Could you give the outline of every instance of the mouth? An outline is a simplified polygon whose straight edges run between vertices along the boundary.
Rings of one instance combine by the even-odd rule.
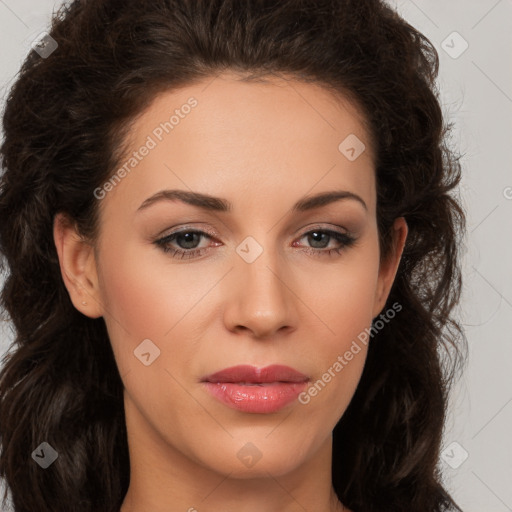
[[[205,377],[202,381],[207,391],[214,397],[229,407],[244,412],[266,414],[279,411],[294,401],[307,385],[309,378],[305,375],[292,368],[281,365],[273,365],[262,368],[258,368],[248,365],[241,365],[225,369]]]

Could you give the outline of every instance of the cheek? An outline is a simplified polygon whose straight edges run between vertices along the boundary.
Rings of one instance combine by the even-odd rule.
[[[186,265],[167,265],[165,258],[159,255],[155,256],[155,250],[146,246],[127,246],[121,249],[115,240],[102,246],[99,277],[102,303],[104,311],[104,315],[112,345],[121,373],[134,365],[141,365],[134,357],[134,351],[144,340],[149,339],[162,351],[169,340],[168,334],[186,315],[198,298],[199,293],[205,286],[201,279],[200,273],[182,272]]]
[[[323,333],[317,338],[325,349],[324,353],[336,353],[345,349],[358,334],[371,324],[373,312],[378,278],[378,252],[372,244],[368,245],[357,252],[352,253],[338,265],[318,267],[315,273],[302,282],[298,295],[304,298],[304,303],[309,306],[313,317],[321,321],[317,334]]]
[[[309,329],[314,335],[315,342],[306,348],[307,359],[314,362],[313,367],[318,369],[305,393],[298,400],[310,410],[316,412],[312,415],[325,419],[330,429],[343,414],[356,389],[363,370],[370,341],[369,337],[378,275],[378,253],[377,248],[368,246],[366,251],[359,251],[356,257],[345,260],[347,265],[340,265],[335,272],[319,275],[301,290],[306,302],[313,305],[312,310],[318,327]]]

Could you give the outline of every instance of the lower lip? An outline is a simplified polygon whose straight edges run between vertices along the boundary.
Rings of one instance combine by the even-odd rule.
[[[306,382],[292,383],[281,382],[269,383],[258,385],[245,385],[234,383],[217,383],[205,382],[206,389],[215,397],[228,406],[241,411],[251,413],[271,413],[276,412],[297,399],[298,395],[304,390],[307,384]]]

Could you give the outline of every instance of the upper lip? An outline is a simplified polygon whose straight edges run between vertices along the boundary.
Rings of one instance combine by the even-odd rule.
[[[231,367],[222,370],[207,376],[203,380],[203,382],[220,383],[241,383],[239,382],[256,383],[289,382],[297,383],[309,380],[307,376],[290,367],[282,365],[272,365],[260,368],[249,365],[240,365]]]

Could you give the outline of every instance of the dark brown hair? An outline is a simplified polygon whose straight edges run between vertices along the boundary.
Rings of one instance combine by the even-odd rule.
[[[50,34],[59,47],[46,58],[31,50],[8,97],[3,118],[4,140],[0,150],[3,172],[0,183],[0,246],[6,277],[1,300],[17,335],[0,372],[0,475],[6,479],[16,512],[117,512],[127,490],[130,472],[123,404],[123,389],[103,319],[90,319],[74,309],[61,277],[52,231],[54,216],[61,211],[71,218],[84,236],[93,240],[98,227],[98,202],[93,193],[114,171],[131,122],[162,91],[175,89],[227,70],[235,70],[249,79],[282,75],[317,84],[355,100],[364,113],[375,147],[378,228],[382,258],[390,252],[390,228],[395,218],[404,215],[410,231],[388,304],[399,303],[403,310],[372,338],[362,378],[350,405],[335,428],[332,479],[338,498],[355,512],[436,512],[459,509],[442,484],[439,456],[449,388],[465,359],[466,339],[452,312],[460,297],[461,281],[459,255],[466,216],[452,193],[460,180],[460,157],[448,148],[447,136],[451,126],[444,122],[435,83],[439,58],[432,44],[381,0],[76,0],[55,14]],[[58,451],[58,459],[44,471],[31,458],[32,451],[44,440]]]

